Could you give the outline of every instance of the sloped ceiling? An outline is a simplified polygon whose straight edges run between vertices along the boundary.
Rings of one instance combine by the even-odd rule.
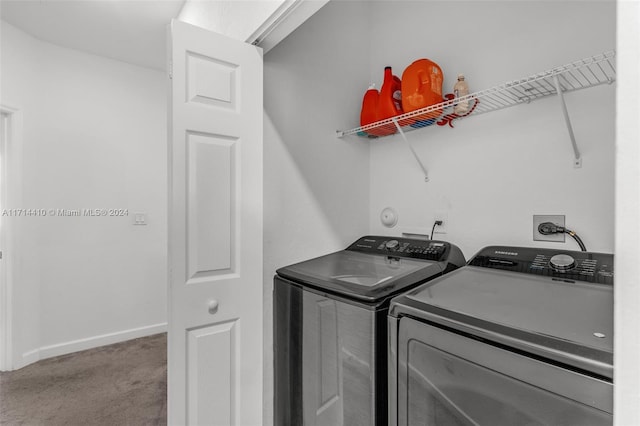
[[[185,0],[37,0],[0,0],[0,18],[41,40],[63,46],[145,67],[163,70],[165,66],[165,35],[166,27],[172,18],[177,18]]]

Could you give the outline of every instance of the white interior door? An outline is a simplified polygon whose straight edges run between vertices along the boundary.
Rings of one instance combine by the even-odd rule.
[[[174,20],[170,27],[168,44],[170,48],[169,155],[170,182],[169,187],[169,266],[168,420],[170,425],[257,425],[262,423],[262,204],[263,66],[260,48]]]

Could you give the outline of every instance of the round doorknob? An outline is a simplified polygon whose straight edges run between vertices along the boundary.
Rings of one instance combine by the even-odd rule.
[[[208,304],[208,312],[211,314],[215,314],[218,310],[219,306],[219,302],[216,300],[210,300]]]

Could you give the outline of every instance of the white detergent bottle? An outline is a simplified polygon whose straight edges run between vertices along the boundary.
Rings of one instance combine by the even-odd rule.
[[[458,80],[454,86],[454,94],[456,99],[463,97],[469,94],[469,88],[467,83],[463,74],[458,74]],[[465,101],[458,102],[454,104],[454,113],[460,115],[467,113],[469,109],[469,100],[463,100]]]

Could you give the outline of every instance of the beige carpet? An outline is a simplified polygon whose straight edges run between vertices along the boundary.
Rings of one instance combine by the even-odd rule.
[[[5,425],[153,425],[166,425],[166,333],[151,336],[44,360],[15,371],[0,373],[0,424]]]

